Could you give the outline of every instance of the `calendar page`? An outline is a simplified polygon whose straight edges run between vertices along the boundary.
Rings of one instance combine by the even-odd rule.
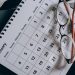
[[[54,28],[53,30],[54,22],[54,14],[53,10],[48,9],[53,5],[56,5],[58,2],[58,0],[23,0],[16,9],[14,13],[10,19],[7,23],[6,26],[10,25],[9,27],[0,40],[0,63],[18,75],[66,75],[71,65],[69,65],[66,63],[65,67],[61,69],[58,69],[54,67],[54,66],[59,63],[56,63],[61,61],[58,61],[58,60],[60,56],[58,55],[62,55],[62,53],[59,45],[56,44],[54,40],[53,36],[51,36],[49,32],[53,32],[51,31],[56,30],[59,35],[58,29],[59,27],[58,25],[55,30]],[[60,36],[58,40],[59,42],[60,38]]]

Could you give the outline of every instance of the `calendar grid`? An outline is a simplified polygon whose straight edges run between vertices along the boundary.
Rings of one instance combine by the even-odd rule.
[[[34,15],[30,22],[26,25],[28,25],[27,29],[28,27],[29,29],[29,25],[33,30],[33,32],[31,32],[32,34],[33,35],[29,36],[30,35],[24,32],[28,29],[25,30],[24,28],[23,32],[22,32],[20,37],[16,43],[16,46],[18,44],[23,47],[23,48],[19,54],[15,54],[17,53],[13,52],[14,48],[12,49],[9,55],[9,57],[11,53],[12,54],[13,53],[16,57],[17,55],[17,57],[13,64],[8,61],[8,58],[6,59],[8,63],[12,64],[14,66],[20,70],[28,75],[30,75],[30,74],[32,70],[37,70],[35,68],[39,69],[39,71],[38,75],[40,74],[42,73],[40,72],[43,72],[47,74],[45,75],[47,75],[53,71],[53,67],[51,66],[55,65],[50,61],[49,61],[51,57],[53,54],[57,56],[58,57],[60,56],[51,50],[53,49],[49,49],[45,46],[49,43],[47,42],[47,43],[44,47],[43,43],[39,43],[42,41],[40,40],[44,40],[42,38],[48,37],[46,38],[48,39],[44,39],[50,41],[48,40],[53,40],[49,38],[47,34],[45,34],[46,31],[49,26],[51,26],[52,21],[53,23],[53,18],[50,23],[51,24],[49,24],[42,19],[37,16],[37,14],[40,8],[44,10],[46,12],[47,12],[42,6],[42,5],[45,0],[44,0],[38,9],[38,10]],[[31,65],[32,63],[32,67],[29,72],[30,73],[26,73],[26,72],[22,70],[25,65],[28,61]],[[38,19],[41,21],[37,24],[38,26],[36,29],[35,27],[31,25],[31,21],[32,22],[34,18]],[[44,54],[45,48],[47,51],[48,49],[47,54],[49,50],[50,53],[51,51],[51,55],[47,58],[49,59],[46,59],[41,55]],[[30,53],[28,57],[26,59],[21,56],[21,55],[23,51],[30,51]],[[26,40],[26,44],[20,44],[22,43],[18,41],[22,38],[22,35],[26,37],[28,40],[27,42]],[[45,72],[44,69],[44,68],[47,69],[45,67],[47,63],[47,65],[51,64],[52,65],[48,67],[52,67],[52,70],[48,73]],[[24,61],[22,61],[23,63],[23,65],[19,68],[14,64],[19,61],[17,60],[19,59]],[[38,54],[35,52],[36,46],[38,49],[38,46],[40,51],[40,49],[39,45],[43,47],[43,49],[40,54]],[[40,33],[41,34],[39,39],[37,40],[39,41],[35,41],[38,39],[34,39],[33,36],[36,32]],[[47,27],[44,31],[39,29],[40,28],[40,24],[42,23],[47,25]],[[41,69],[38,67],[36,66],[38,65],[36,65],[39,60],[41,60],[42,65],[45,61],[45,63]],[[31,58],[31,54],[32,56],[36,56],[36,58],[37,58],[35,62],[33,64],[30,60]],[[32,50],[30,49],[29,44],[31,44],[32,48],[31,46]],[[37,74],[34,73],[34,75],[37,75]],[[35,46],[33,45],[36,44]],[[21,62],[19,62],[20,63],[21,65]],[[44,15],[43,17],[45,17]],[[45,37],[43,37],[44,35]],[[26,52],[25,54],[27,54]]]

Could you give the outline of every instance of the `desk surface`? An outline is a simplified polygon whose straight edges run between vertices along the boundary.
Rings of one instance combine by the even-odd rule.
[[[15,9],[10,9],[12,8],[16,8],[16,7],[21,0],[8,0],[8,2],[4,3],[4,4],[0,9],[0,32],[2,30],[9,18],[12,14]]]

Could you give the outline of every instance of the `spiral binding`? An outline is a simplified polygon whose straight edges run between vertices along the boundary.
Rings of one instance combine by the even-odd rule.
[[[0,34],[0,38],[2,38],[2,37],[10,26],[12,22],[20,10],[21,6],[22,7],[24,3],[24,1],[21,1],[20,3],[14,12],[12,16],[9,20],[4,28]]]

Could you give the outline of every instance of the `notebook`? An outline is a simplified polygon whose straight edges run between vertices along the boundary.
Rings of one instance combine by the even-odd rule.
[[[58,0],[22,0],[18,6],[9,20],[2,31],[0,35],[0,64],[7,68],[13,72],[18,75],[66,75],[71,65],[67,64],[66,65],[64,68],[65,69],[56,69],[53,67],[57,61],[57,60],[59,57],[60,52],[61,54],[60,47],[57,47],[53,40],[54,39],[50,36],[48,36],[48,32],[51,27],[52,29],[53,21],[53,11],[50,11],[48,10],[50,6],[54,5],[52,4],[57,4]]]

